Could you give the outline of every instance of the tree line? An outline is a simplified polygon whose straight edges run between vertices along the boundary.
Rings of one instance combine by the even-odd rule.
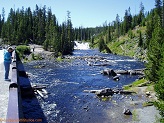
[[[130,6],[127,10],[126,8],[124,16],[122,19],[117,13],[116,18],[114,21],[107,23],[108,22],[104,22],[103,27],[101,27],[101,32],[93,36],[90,41],[91,41],[91,44],[95,45],[93,44],[98,43],[94,41],[99,39],[98,44],[99,49],[101,49],[100,51],[106,50],[106,52],[111,51],[107,49],[106,45],[110,42],[116,41],[119,40],[120,37],[126,35],[127,33],[129,37],[132,38],[134,37],[132,30],[136,28],[138,26],[144,26],[146,25],[146,21],[147,17],[150,13],[148,12],[144,12],[144,6],[142,2],[140,4],[140,9],[138,14],[133,15],[131,14],[131,10]],[[141,41],[140,45],[143,43],[144,46],[144,43],[142,42]],[[106,47],[101,47],[104,46]],[[141,35],[142,37],[142,34]]]
[[[146,74],[148,79],[149,80],[155,83],[155,91],[157,92],[157,96],[159,100],[159,102],[156,102],[156,105],[159,110],[162,117],[161,122],[164,122],[164,0],[163,1],[159,0],[155,0],[155,8],[151,13],[148,18],[147,25],[147,50],[148,61]]]
[[[73,25],[71,21],[71,16],[70,11],[67,11],[67,17],[66,21],[65,21],[60,24],[59,23],[56,18],[55,14],[52,14],[51,8],[46,8],[46,6],[42,7],[38,7],[38,5],[36,5],[36,9],[32,12],[30,7],[26,8],[26,10],[23,6],[20,10],[19,8],[16,10],[11,8],[7,18],[5,22],[5,11],[4,7],[2,10],[2,14],[0,14],[0,38],[3,39],[3,43],[13,45],[26,44],[30,44],[28,43],[43,45],[44,49],[46,50],[53,51],[58,53],[59,52],[62,54],[68,54],[72,53],[74,45],[74,40],[90,40],[93,34],[98,33],[102,30],[98,27],[94,28],[85,28],[81,27],[77,28],[73,28]]]

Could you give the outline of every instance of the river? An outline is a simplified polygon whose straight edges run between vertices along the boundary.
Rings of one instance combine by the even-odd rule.
[[[48,95],[44,98],[38,97],[40,103],[44,113],[49,123],[118,123],[127,122],[131,121],[132,117],[130,116],[128,117],[124,116],[122,112],[124,107],[127,105],[124,103],[124,99],[130,99],[130,96],[125,96],[117,94],[110,98],[106,99],[101,99],[96,96],[92,93],[87,93],[83,90],[94,90],[106,88],[120,88],[124,85],[131,83],[137,79],[138,75],[133,76],[127,75],[121,75],[119,81],[115,81],[111,78],[101,74],[101,71],[107,68],[115,69],[120,69],[127,70],[144,68],[144,63],[133,59],[128,57],[110,54],[105,54],[101,53],[96,49],[91,49],[84,48],[80,49],[75,49],[72,56],[66,56],[66,60],[59,62],[53,60],[49,61],[49,60],[34,61],[24,64],[26,72],[33,74],[29,78],[31,83],[39,84],[43,84],[47,86],[46,91],[47,89]],[[100,64],[105,63],[110,64],[106,66],[95,66],[92,64]],[[40,68],[36,66],[44,66]]]

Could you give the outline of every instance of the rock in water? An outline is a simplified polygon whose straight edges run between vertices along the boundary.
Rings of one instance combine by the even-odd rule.
[[[114,75],[113,80],[119,81],[120,80],[119,76],[115,76]]]
[[[96,92],[97,97],[98,96],[113,96],[114,92],[112,89],[108,88],[104,89],[100,90],[102,91]]]
[[[124,108],[123,113],[126,115],[132,115],[132,114],[130,110],[131,109],[128,109]]]

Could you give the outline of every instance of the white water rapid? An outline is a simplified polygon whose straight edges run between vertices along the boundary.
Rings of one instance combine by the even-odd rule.
[[[89,44],[90,43],[85,42],[73,41],[75,42],[74,49],[83,50],[85,50],[90,49]]]

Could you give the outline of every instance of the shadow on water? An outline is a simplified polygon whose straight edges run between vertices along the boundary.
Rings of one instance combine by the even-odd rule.
[[[31,86],[28,76],[26,74],[24,67],[22,63],[19,58],[19,61],[17,62],[18,76],[18,81],[20,85],[22,101],[21,100],[22,106],[23,117],[23,122],[29,123],[33,122],[34,123],[39,123],[43,122],[44,123],[48,123],[46,118],[40,105],[40,103],[34,93]]]
[[[127,122],[131,120],[131,116],[125,117],[122,113],[124,107],[127,107],[123,100],[130,100],[131,97],[118,94],[110,98],[106,99],[100,99],[91,93],[85,93],[84,90],[91,90],[107,88],[121,88],[123,85],[128,84],[136,80],[139,76],[121,75],[120,77],[120,81],[114,81],[111,77],[103,76],[100,71],[107,68],[116,69],[122,69],[126,70],[144,68],[144,64],[141,62],[135,60],[128,57],[120,56],[109,54],[104,54],[100,53],[96,50],[75,50],[74,55],[70,56],[69,60],[66,60],[62,62],[50,61],[42,60],[44,61],[33,61],[29,63],[25,64],[25,67],[28,72],[31,73],[30,80],[32,83],[41,84],[47,84],[46,90],[50,93],[43,99],[38,97],[42,108],[45,115],[49,123],[73,123],[77,122],[84,123],[114,123],[117,115],[117,121],[121,121]],[[95,62],[97,57],[98,58],[106,61],[110,64],[106,66],[89,66],[87,61],[98,64],[98,62]],[[40,65],[45,67],[36,67]],[[139,97],[135,97],[136,100]]]

